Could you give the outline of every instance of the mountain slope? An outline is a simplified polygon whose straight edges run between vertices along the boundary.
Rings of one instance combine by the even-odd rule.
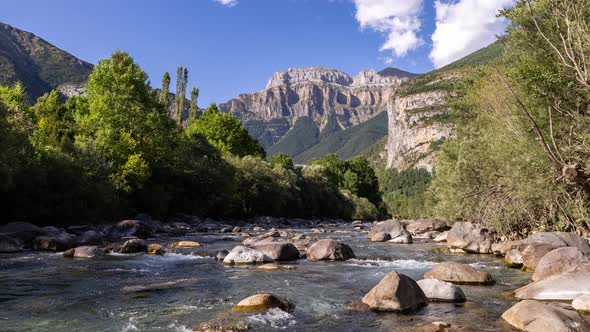
[[[85,82],[92,70],[93,66],[56,47],[31,33],[20,30],[0,22],[0,85],[12,85],[18,81],[22,82],[31,101],[48,92],[65,84],[74,85]]]

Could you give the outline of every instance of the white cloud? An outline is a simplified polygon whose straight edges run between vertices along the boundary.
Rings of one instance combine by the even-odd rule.
[[[436,16],[436,29],[432,36],[433,47],[429,57],[435,67],[439,68],[492,43],[496,40],[496,36],[504,32],[507,23],[505,19],[497,17],[499,10],[513,5],[517,0],[453,0],[449,1],[435,0]]]
[[[216,2],[224,6],[231,7],[232,7],[238,4],[238,0],[213,0]]]
[[[403,57],[410,51],[415,49],[422,45],[424,41],[417,35],[421,27],[421,22],[419,16],[423,7],[423,0],[354,0],[356,8],[356,18],[362,28],[369,28],[386,34],[386,42],[381,46],[381,51],[391,50],[397,57]]]

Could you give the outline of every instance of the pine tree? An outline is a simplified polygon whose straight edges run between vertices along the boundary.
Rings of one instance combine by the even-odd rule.
[[[159,99],[160,103],[163,105],[167,112],[169,105],[169,97],[168,99],[169,92],[170,80],[171,80],[170,76],[168,72],[165,72],[162,79],[162,88],[160,92]]]

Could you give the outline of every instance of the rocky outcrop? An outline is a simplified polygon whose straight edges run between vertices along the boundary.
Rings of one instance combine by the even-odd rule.
[[[502,315],[502,318],[511,325],[520,331],[535,332],[543,331],[544,332],[582,332],[590,330],[590,323],[582,316],[574,311],[568,310],[553,304],[547,304],[536,301],[527,300],[518,303],[512,307]]]
[[[327,126],[330,120],[335,120],[335,126],[344,129],[364,122],[386,109],[386,105],[395,94],[396,89],[401,83],[416,75],[400,71],[394,75],[381,74],[373,71],[364,71],[353,77],[338,70],[316,67],[293,68],[275,73],[264,90],[249,94],[242,94],[224,104],[219,105],[221,110],[232,113],[239,117],[252,135],[259,139],[266,149],[280,140],[294,125],[297,120],[304,117],[310,119],[321,131]]]
[[[395,97],[387,106],[389,121],[389,132],[387,146],[387,167],[399,169],[422,168],[432,172],[435,156],[433,145],[444,140],[453,135],[455,127],[447,120],[450,110],[446,102],[453,95],[443,89],[419,93]]]
[[[489,273],[478,270],[469,265],[453,262],[443,262],[430,270],[424,274],[424,278],[431,278],[453,283],[455,284],[478,285],[490,285],[494,283],[492,276]]]
[[[380,311],[405,312],[415,310],[428,304],[428,299],[420,287],[414,280],[407,276],[396,272],[390,272],[370,291],[362,298],[362,302],[370,307],[371,310]]]

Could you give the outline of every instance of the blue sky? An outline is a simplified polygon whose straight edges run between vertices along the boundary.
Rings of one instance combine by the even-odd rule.
[[[462,11],[480,11],[481,4],[495,2],[494,6],[504,6],[513,0],[240,0],[174,0],[166,1],[132,0],[126,1],[21,0],[3,2],[0,14],[0,21],[33,33],[84,60],[94,63],[116,50],[128,51],[148,74],[154,87],[159,87],[162,74],[166,71],[173,73],[180,63],[190,69],[189,87],[198,86],[201,91],[200,105],[204,106],[211,102],[225,102],[238,94],[262,89],[274,72],[292,67],[321,66],[339,69],[353,75],[364,69],[378,70],[391,66],[418,73],[426,72],[458,56],[447,53],[465,52],[487,45],[498,30],[497,23],[494,30],[484,25],[482,35],[464,37],[467,41],[454,46],[455,50],[442,50],[443,55],[433,60],[432,34],[442,36],[441,41],[456,40],[456,30],[466,31],[477,30],[465,25]],[[453,10],[456,14],[445,21],[439,16]],[[465,12],[466,17],[472,17],[472,13]],[[490,16],[490,10],[483,15]]]

